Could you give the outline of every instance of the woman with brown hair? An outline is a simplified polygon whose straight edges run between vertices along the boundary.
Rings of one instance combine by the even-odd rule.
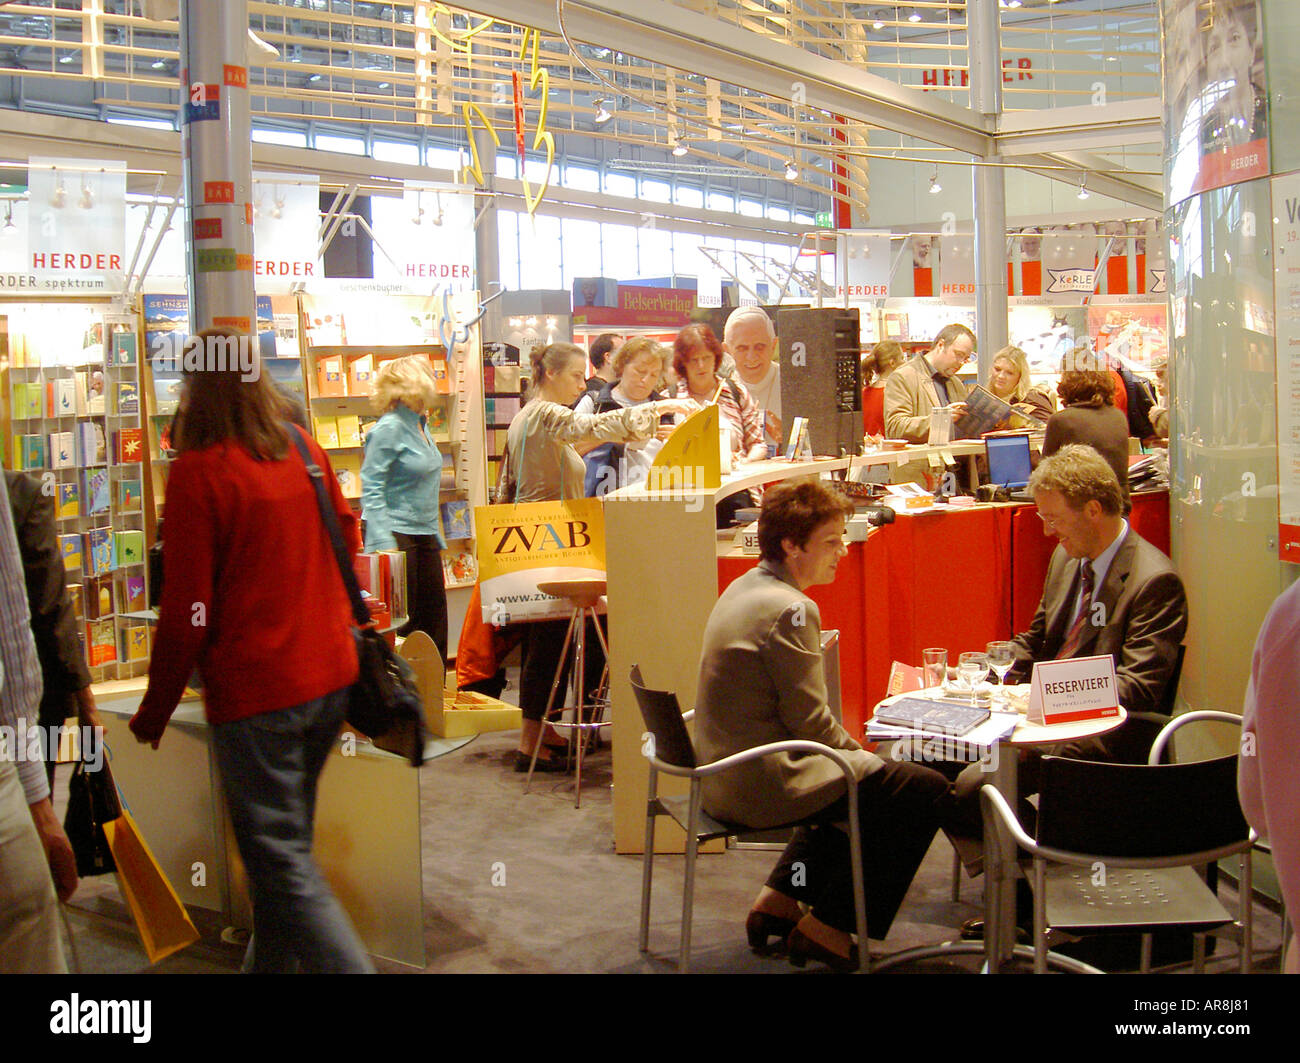
[[[578,413],[570,407],[585,390],[586,354],[579,348],[566,342],[535,349],[531,355],[532,372],[529,400],[511,422],[497,495],[497,503],[549,501],[584,498],[585,465],[574,444],[649,440],[657,434],[660,416],[686,412],[693,407],[676,400],[650,401],[596,415]],[[543,717],[563,645],[566,626],[565,621],[539,621],[526,624],[520,679],[521,737],[514,770],[528,772],[533,751],[543,736]],[[536,760],[537,771],[564,771],[564,758],[547,751]],[[587,653],[588,677],[600,675],[600,653]],[[587,645],[599,645],[593,635]]]
[[[887,379],[905,360],[905,353],[898,341],[886,340],[874,345],[870,352],[861,358],[861,372],[863,391],[862,406],[864,431],[866,435],[883,437],[885,433],[884,410],[884,389]]]
[[[1120,483],[1125,515],[1131,508],[1128,483],[1129,438],[1127,417],[1114,406],[1114,389],[1109,373],[1093,370],[1068,370],[1061,375],[1057,390],[1064,408],[1050,417],[1047,422],[1042,452],[1043,457],[1050,456],[1066,445],[1077,443],[1092,446],[1110,464]]]
[[[163,555],[165,579],[146,695],[129,726],[139,741],[157,746],[195,665],[203,678],[206,713],[227,805],[251,886],[254,930],[244,962],[246,972],[371,972],[371,961],[311,855],[316,783],[341,726],[358,667],[349,603],[307,470],[287,435],[284,404],[255,360],[228,357],[233,348],[247,354],[254,339],[228,330],[207,330],[188,340],[180,417],[167,487],[167,534]],[[321,470],[349,552],[360,549],[356,521],[316,440],[301,433],[314,462]]]

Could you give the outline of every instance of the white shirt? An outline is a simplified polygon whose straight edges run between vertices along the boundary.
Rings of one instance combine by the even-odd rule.
[[[745,386],[764,413],[764,427],[765,443],[776,444],[779,449],[782,439],[780,366],[778,362],[772,361],[764,378],[754,385],[745,381]]]

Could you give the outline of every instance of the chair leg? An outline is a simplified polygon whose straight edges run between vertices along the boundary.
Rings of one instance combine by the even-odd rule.
[[[1144,933],[1141,937],[1140,968],[1140,973],[1150,973],[1152,961],[1153,941],[1153,935],[1149,933]]]
[[[643,866],[639,937],[639,950],[643,953],[648,952],[648,940],[651,900],[656,816],[653,807],[656,789],[656,769],[651,765],[649,772],[646,823],[643,857]]]
[[[1242,936],[1240,948],[1240,969],[1243,974],[1251,973],[1253,965],[1253,855],[1249,850],[1241,854],[1241,868],[1239,879],[1240,920],[1242,925]],[[1285,938],[1282,947],[1285,949]]]
[[[1196,933],[1193,937],[1193,971],[1197,974],[1203,974],[1205,967],[1206,937],[1205,933]]]
[[[1036,856],[1034,863],[1034,974],[1045,974],[1048,968],[1047,959],[1047,935],[1045,873],[1045,862]],[[1002,918],[1015,918],[1013,913],[1003,913]],[[986,933],[990,931],[987,925]]]
[[[574,722],[578,725],[572,730],[573,736],[569,747],[573,751],[576,744],[575,809],[580,807],[583,757],[586,743],[585,714],[585,609],[579,608],[574,614],[570,624],[575,624],[575,659],[572,680],[572,688],[575,693],[574,704]]]
[[[529,769],[525,783],[524,794],[529,793],[537,759],[553,709],[554,701],[562,673],[563,665],[573,633],[574,619],[571,615],[564,642],[548,699],[547,705],[542,718],[541,725],[536,742],[532,751]]]
[[[699,781],[692,778],[689,802],[688,824],[685,857],[685,869],[679,961],[679,974],[689,973],[691,935],[692,929],[694,883],[698,846],[698,824],[701,800]]]

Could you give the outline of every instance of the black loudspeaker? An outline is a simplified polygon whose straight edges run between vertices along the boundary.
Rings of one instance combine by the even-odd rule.
[[[809,437],[814,454],[839,456],[842,449],[855,455],[862,444],[859,310],[855,308],[778,309],[775,320],[780,350],[782,423],[789,427],[797,415],[809,418]]]
[[[357,195],[346,213],[355,216],[344,219],[324,253],[323,258],[324,277],[332,278],[372,279],[374,275],[374,252],[372,235],[356,219],[361,217],[370,226],[372,221],[370,197]],[[323,216],[328,212],[335,198],[335,192],[321,192],[320,197],[320,209]]]

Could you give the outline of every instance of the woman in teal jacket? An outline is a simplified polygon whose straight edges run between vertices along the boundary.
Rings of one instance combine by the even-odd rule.
[[[442,455],[428,434],[426,412],[437,399],[432,369],[426,357],[414,355],[383,362],[375,376],[375,407],[384,413],[366,437],[361,496],[365,526],[365,551],[400,550],[406,555],[409,622],[397,632],[404,636],[416,630],[427,632],[446,661],[448,632],[447,609],[441,552],[446,546],[439,524]]]

